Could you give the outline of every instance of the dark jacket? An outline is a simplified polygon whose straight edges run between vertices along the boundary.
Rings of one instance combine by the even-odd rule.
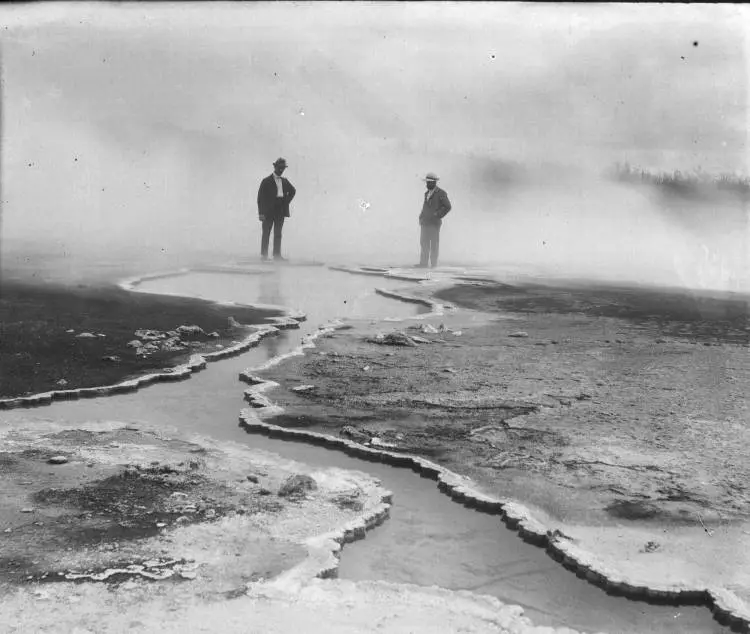
[[[295,196],[296,192],[295,188],[286,178],[282,177],[283,198],[277,198],[277,189],[273,174],[263,179],[260,184],[257,198],[258,212],[259,216],[271,216],[277,213],[285,217],[290,217],[289,205]]]
[[[428,201],[427,196],[428,192],[425,192],[423,207],[419,219],[420,224],[436,225],[440,226],[442,222],[442,218],[451,210],[451,204],[445,191],[436,186],[433,191],[433,193]]]

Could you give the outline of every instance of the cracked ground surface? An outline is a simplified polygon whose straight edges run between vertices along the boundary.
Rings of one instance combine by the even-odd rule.
[[[608,553],[608,560],[642,571],[681,556],[689,563],[675,566],[672,580],[721,579],[742,595],[750,584],[743,570],[748,537],[750,463],[745,459],[750,433],[747,303],[742,301],[630,292],[547,289],[520,290],[502,285],[476,283],[456,286],[438,293],[438,297],[475,310],[437,319],[448,327],[435,335],[403,325],[362,324],[319,341],[316,349],[265,375],[282,385],[267,395],[286,410],[268,422],[328,431],[364,442],[386,443],[393,450],[422,455],[471,478],[492,494],[520,501],[577,539]],[[417,346],[389,346],[372,343],[373,330],[403,330],[431,341]],[[298,393],[288,389],[302,384],[315,386]]]
[[[433,458],[468,475],[491,480],[496,491],[516,497],[520,485],[527,500],[565,518],[569,512],[625,517],[630,507],[634,517],[658,516],[675,521],[726,520],[747,517],[750,507],[747,484],[750,469],[743,455],[749,436],[744,388],[746,347],[729,344],[708,347],[680,341],[654,342],[654,337],[610,318],[590,320],[572,316],[528,316],[521,324],[530,337],[519,339],[507,337],[521,325],[517,321],[497,321],[461,331],[463,335],[440,334],[442,341],[413,348],[375,346],[364,341],[362,333],[347,331],[324,340],[304,360],[290,361],[278,375],[270,371],[269,378],[291,386],[307,382],[316,388],[302,393],[272,392],[271,399],[289,406],[284,414],[269,420],[281,424],[321,428],[338,433],[344,425],[397,446],[400,450]]]
[[[231,443],[179,436],[176,431],[104,422],[70,425],[33,423],[0,428],[0,592],[3,608],[0,632],[253,632],[370,632],[387,631],[534,633],[554,630],[533,625],[518,606],[506,605],[496,599],[439,589],[377,582],[358,583],[314,578],[321,553],[311,555],[308,539],[338,530],[378,507],[385,492],[377,480],[361,472],[334,468],[314,469],[274,454]],[[564,627],[554,632],[576,634]]]

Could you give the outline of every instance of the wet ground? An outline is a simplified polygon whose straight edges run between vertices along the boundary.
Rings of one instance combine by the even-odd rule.
[[[410,472],[353,460],[340,454],[298,444],[290,444],[246,435],[236,425],[238,411],[243,407],[242,385],[235,380],[241,370],[262,365],[266,360],[293,348],[320,323],[335,317],[404,317],[424,309],[373,295],[372,280],[312,268],[304,270],[288,268],[271,277],[204,273],[144,283],[141,290],[190,294],[220,301],[246,301],[253,296],[263,304],[290,305],[308,312],[309,319],[299,331],[283,332],[257,349],[212,366],[182,383],[159,385],[135,394],[83,402],[57,403],[43,409],[6,413],[11,419],[80,421],[112,418],[116,414],[118,420],[172,425],[220,438],[238,440],[259,447],[267,447],[307,462],[353,467],[375,473],[395,494],[391,519],[363,542],[347,546],[340,575],[351,578],[383,578],[486,592],[526,607],[537,622],[616,632],[700,632],[723,631],[705,608],[653,606],[610,596],[573,575],[536,548],[524,543],[495,518],[465,509],[438,492],[433,481],[424,481]],[[378,279],[377,286],[400,287],[404,283]],[[286,363],[277,370],[286,373]]]

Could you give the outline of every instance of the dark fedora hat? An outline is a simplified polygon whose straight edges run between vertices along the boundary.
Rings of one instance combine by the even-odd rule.
[[[280,157],[272,164],[275,166],[282,166],[287,167],[287,163],[285,159]]]

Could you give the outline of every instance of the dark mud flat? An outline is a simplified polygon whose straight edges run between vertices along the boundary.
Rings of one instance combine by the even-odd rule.
[[[521,313],[575,313],[596,317],[609,317],[627,320],[640,327],[651,328],[664,335],[705,343],[720,342],[741,344],[750,342],[750,295],[676,289],[644,288],[573,284],[566,286],[553,286],[532,285],[514,286],[503,284],[484,283],[475,285],[459,285],[436,293],[437,298],[467,308],[493,312],[498,310]]]
[[[258,324],[281,313],[276,311],[237,306],[228,307],[197,299],[128,292],[116,286],[70,286],[13,282],[4,284],[0,293],[0,398],[16,397],[58,389],[70,389],[109,385],[157,369],[185,362],[191,354],[205,350],[216,350],[216,345],[225,345],[243,336],[239,328],[230,325],[230,317],[242,324]],[[134,339],[136,329],[172,331],[182,325],[198,325],[207,333],[217,332],[218,337],[192,336],[189,347],[176,351],[160,350],[148,356],[140,356],[127,344]],[[94,337],[76,337],[82,333],[91,333]]]

